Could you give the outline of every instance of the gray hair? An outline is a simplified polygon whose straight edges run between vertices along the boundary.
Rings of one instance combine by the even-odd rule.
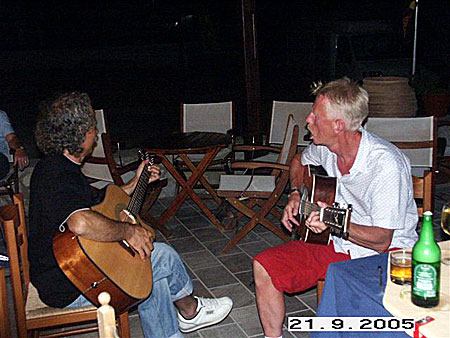
[[[369,97],[367,91],[360,86],[355,82],[346,77],[324,84],[320,83],[316,84],[313,84],[311,92],[317,97],[321,96],[325,97],[328,101],[326,108],[328,118],[340,118],[345,121],[347,130],[352,131],[358,130],[368,115],[368,105]]]
[[[71,154],[77,157],[81,154],[83,150],[81,145],[85,140],[87,132],[91,129],[96,127],[96,121],[93,112],[90,99],[88,95],[84,93],[73,92],[63,94],[52,101],[43,102],[41,109],[41,114],[36,127],[35,136],[38,148],[46,155],[55,154],[62,154],[65,149]]]

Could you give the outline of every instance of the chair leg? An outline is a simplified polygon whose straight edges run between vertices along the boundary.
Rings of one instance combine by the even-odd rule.
[[[264,217],[270,212],[272,205],[266,203],[264,207],[257,212],[254,211],[248,207],[249,204],[245,205],[236,198],[227,198],[227,201],[241,213],[251,218],[251,220],[232,238],[230,240],[222,252],[226,253],[248,234],[256,225],[260,223],[268,229],[277,235],[281,238],[287,242],[291,239],[272,223]],[[251,204],[254,206],[259,203],[257,202]]]
[[[323,279],[319,279],[317,283],[317,304],[319,304],[322,294],[324,286],[325,281]]]
[[[130,331],[129,314],[130,313],[126,312],[120,315],[119,314],[117,321],[118,321],[118,325],[119,337],[124,338],[130,338]]]

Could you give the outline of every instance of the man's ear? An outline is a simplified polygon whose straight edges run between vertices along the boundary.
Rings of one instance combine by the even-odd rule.
[[[340,119],[336,119],[334,122],[334,126],[333,128],[336,134],[339,134],[345,131],[346,124],[345,126],[345,121]]]

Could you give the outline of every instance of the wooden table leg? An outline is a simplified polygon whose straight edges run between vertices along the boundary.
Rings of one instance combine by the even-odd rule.
[[[201,180],[205,171],[220,150],[220,148],[216,148],[211,151],[207,152],[202,160],[197,167],[193,166],[191,162],[188,160],[192,166],[191,168],[192,173],[186,182],[173,165],[168,159],[165,154],[159,153],[156,154],[162,158],[162,162],[166,168],[180,185],[182,189],[172,202],[170,206],[166,209],[160,217],[158,222],[162,224],[170,217],[174,215],[182,204],[186,199],[188,195],[200,208],[216,227],[222,232],[223,228],[221,224],[214,215],[207,207],[193,189],[197,182]],[[180,157],[184,160],[185,154],[180,154]],[[208,184],[205,179],[206,185],[210,185]]]
[[[222,202],[222,201],[218,196],[214,190],[204,176],[202,175],[200,178],[200,182],[210,195],[215,201],[219,206]],[[188,168],[193,172],[197,169],[187,155],[183,154],[180,154],[180,158],[184,161]],[[213,159],[214,159],[216,155],[214,155]]]

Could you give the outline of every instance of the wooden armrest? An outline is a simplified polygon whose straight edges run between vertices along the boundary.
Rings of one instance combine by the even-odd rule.
[[[421,141],[401,142],[393,141],[395,142],[391,142],[395,145],[400,149],[421,149],[432,148],[434,144],[433,145],[433,141]]]
[[[94,157],[95,156],[90,156],[84,161],[88,163],[99,164],[108,164],[106,158]]]
[[[250,162],[235,162],[231,165],[233,169],[248,169],[267,168],[283,170],[289,170],[289,166],[284,164],[275,163],[267,162],[257,162],[252,161]]]
[[[234,146],[233,147],[233,151],[269,151],[273,152],[280,153],[281,149],[281,148],[274,147],[270,146],[254,145],[236,145]]]

